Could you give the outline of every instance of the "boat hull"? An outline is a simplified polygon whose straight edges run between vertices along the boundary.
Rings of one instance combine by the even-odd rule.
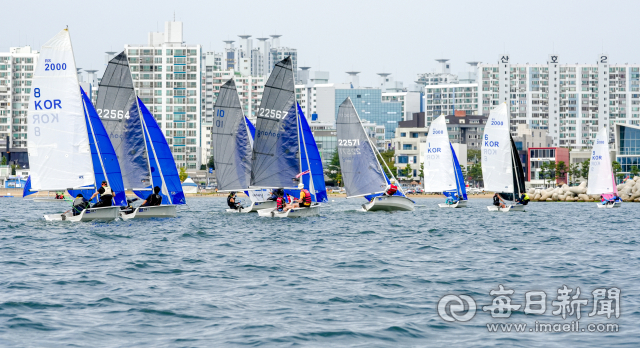
[[[151,206],[139,207],[134,210],[134,212],[127,214],[121,211],[119,216],[124,220],[136,219],[147,218],[171,218],[177,216],[177,205],[161,205],[159,206]]]
[[[44,215],[45,221],[66,221],[77,222],[82,221],[105,220],[114,220],[119,217],[120,210],[120,206],[111,206],[113,207],[108,207],[92,208],[86,209],[80,214],[74,217],[71,212],[66,213],[62,214],[58,214]]]
[[[405,197],[399,196],[378,196],[373,198],[371,202],[361,205],[365,211],[413,211],[415,210],[413,201]]]
[[[620,208],[622,204],[622,202],[616,202],[612,204],[606,204],[604,205],[600,203],[598,204],[597,205],[599,209],[607,209],[616,208]]]
[[[291,217],[305,217],[318,216],[320,211],[320,204],[317,204],[307,208],[299,208],[291,209],[285,212],[279,212],[274,209],[262,209],[258,211],[259,217],[276,217],[280,218]]]
[[[249,206],[238,210],[234,209],[226,209],[227,214],[228,213],[245,213],[258,212],[259,210],[268,209],[273,209],[277,206],[275,201],[265,201],[263,202],[254,202]]]
[[[465,200],[461,200],[453,204],[441,203],[437,205],[441,208],[460,208],[467,207],[467,201]]]
[[[525,206],[521,204],[518,204],[514,205],[508,205],[504,208],[501,208],[497,206],[487,206],[489,212],[508,212],[512,211],[525,212]]]

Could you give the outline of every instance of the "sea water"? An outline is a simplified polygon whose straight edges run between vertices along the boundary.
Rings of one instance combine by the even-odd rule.
[[[525,213],[489,213],[490,199],[470,199],[468,209],[438,209],[441,199],[416,199],[416,212],[361,212],[362,199],[332,198],[317,217],[293,219],[258,218],[257,214],[225,214],[225,198],[188,198],[189,208],[179,212],[178,218],[86,223],[45,222],[41,215],[69,209],[66,203],[37,203],[17,198],[0,200],[0,346],[152,347],[287,346],[440,346],[541,346],[548,347],[637,345],[640,340],[640,317],[639,204],[625,204],[619,209],[597,209],[596,203],[531,203]],[[552,301],[588,300],[581,308],[581,319],[566,313],[564,319]],[[544,314],[526,314],[527,292],[545,293]],[[539,332],[540,324],[571,324],[568,332]],[[511,306],[507,317],[492,317],[491,306],[497,302]],[[523,332],[505,332],[509,325],[527,325]],[[593,316],[593,299],[604,288]],[[476,312],[468,312],[469,298],[476,304]],[[601,303],[615,297],[615,288],[620,290],[620,300]],[[541,310],[541,296],[532,297],[539,305],[530,308]],[[606,316],[607,304],[617,311]],[[464,296],[461,309],[454,306]]]

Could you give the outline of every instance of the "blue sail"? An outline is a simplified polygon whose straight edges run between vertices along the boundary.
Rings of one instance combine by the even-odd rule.
[[[95,192],[95,188],[91,187],[93,188],[81,189],[71,190],[67,190],[70,196],[74,199],[75,199],[78,194],[82,194],[85,199],[89,200],[89,199]],[[97,197],[94,198],[94,199],[89,202],[93,203],[97,203]]]
[[[450,142],[450,146],[452,153],[454,169],[456,178],[456,182],[457,186],[456,190],[446,191],[442,193],[447,197],[452,197],[456,192],[462,200],[467,200],[466,186],[464,181],[464,177],[461,170],[461,166],[459,164],[455,151]]]
[[[250,132],[252,141],[255,140],[255,135],[256,129],[255,127],[247,117],[245,115],[245,121],[248,128]]]
[[[100,183],[105,180],[108,181],[110,187],[114,194],[113,203],[118,206],[126,206],[127,202],[119,163],[108,134],[89,98],[81,87],[81,92],[84,103],[85,118],[92,157],[96,186],[100,186]]]
[[[23,189],[23,197],[36,193],[38,191],[30,192],[31,188],[31,177],[29,176],[25,185]]]
[[[297,105],[299,116],[299,128],[301,135],[301,147],[301,168],[302,172],[310,169],[310,175],[303,175],[302,178],[306,188],[310,188],[309,180],[311,176],[315,193],[315,202],[328,202],[321,156],[318,149],[315,139],[306,118],[303,113],[299,104]]]
[[[152,186],[157,186],[162,187],[162,179],[163,177],[167,192],[161,191],[163,198],[163,204],[172,204],[177,205],[186,204],[186,200],[173,156],[166,140],[154,117],[146,107],[142,101],[138,98],[139,107],[143,117],[144,127],[148,152],[148,156],[152,174]],[[141,192],[135,192],[140,197]]]

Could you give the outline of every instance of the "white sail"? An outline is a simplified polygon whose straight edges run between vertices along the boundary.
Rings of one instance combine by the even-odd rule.
[[[511,148],[510,135],[510,125],[508,111],[506,103],[504,103],[491,111],[485,129],[482,141],[482,156],[481,160],[484,188],[486,191],[499,192],[514,192],[513,181]]]
[[[68,30],[64,29],[43,45],[34,74],[28,110],[28,148],[31,177],[32,190],[54,190],[94,185],[94,173],[84,112],[73,52]]]
[[[613,183],[612,163],[610,158],[607,133],[606,127],[603,127],[598,133],[591,153],[590,164],[588,179],[587,194],[605,194],[614,192]]]
[[[425,160],[424,165],[424,187],[426,192],[440,192],[454,190],[457,188],[456,179],[453,162],[453,155],[451,149],[447,129],[446,118],[443,114],[431,123],[427,139],[426,153],[424,155]]]

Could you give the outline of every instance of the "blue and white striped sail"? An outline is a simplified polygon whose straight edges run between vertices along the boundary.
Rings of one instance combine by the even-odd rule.
[[[81,90],[85,111],[86,125],[92,157],[94,172],[94,176],[96,180],[96,186],[100,186],[102,181],[106,181],[114,194],[113,199],[114,205],[122,206],[126,206],[127,202],[119,163],[118,159],[107,132],[97,112],[93,106],[90,99],[81,88]]]
[[[163,203],[178,205],[186,204],[186,200],[173,156],[166,140],[154,117],[138,97],[138,103],[142,117],[145,139],[148,151],[148,155],[152,178],[152,186],[160,186],[163,198]],[[144,196],[145,192],[134,192],[140,197]]]
[[[450,191],[444,192],[445,196],[449,196],[453,194],[453,193],[457,193],[459,198],[463,200],[467,200],[468,199],[466,190],[466,186],[460,164],[459,164],[457,156],[451,144],[449,144],[453,157],[453,164],[455,172],[456,177],[456,181],[457,187],[455,191]]]

